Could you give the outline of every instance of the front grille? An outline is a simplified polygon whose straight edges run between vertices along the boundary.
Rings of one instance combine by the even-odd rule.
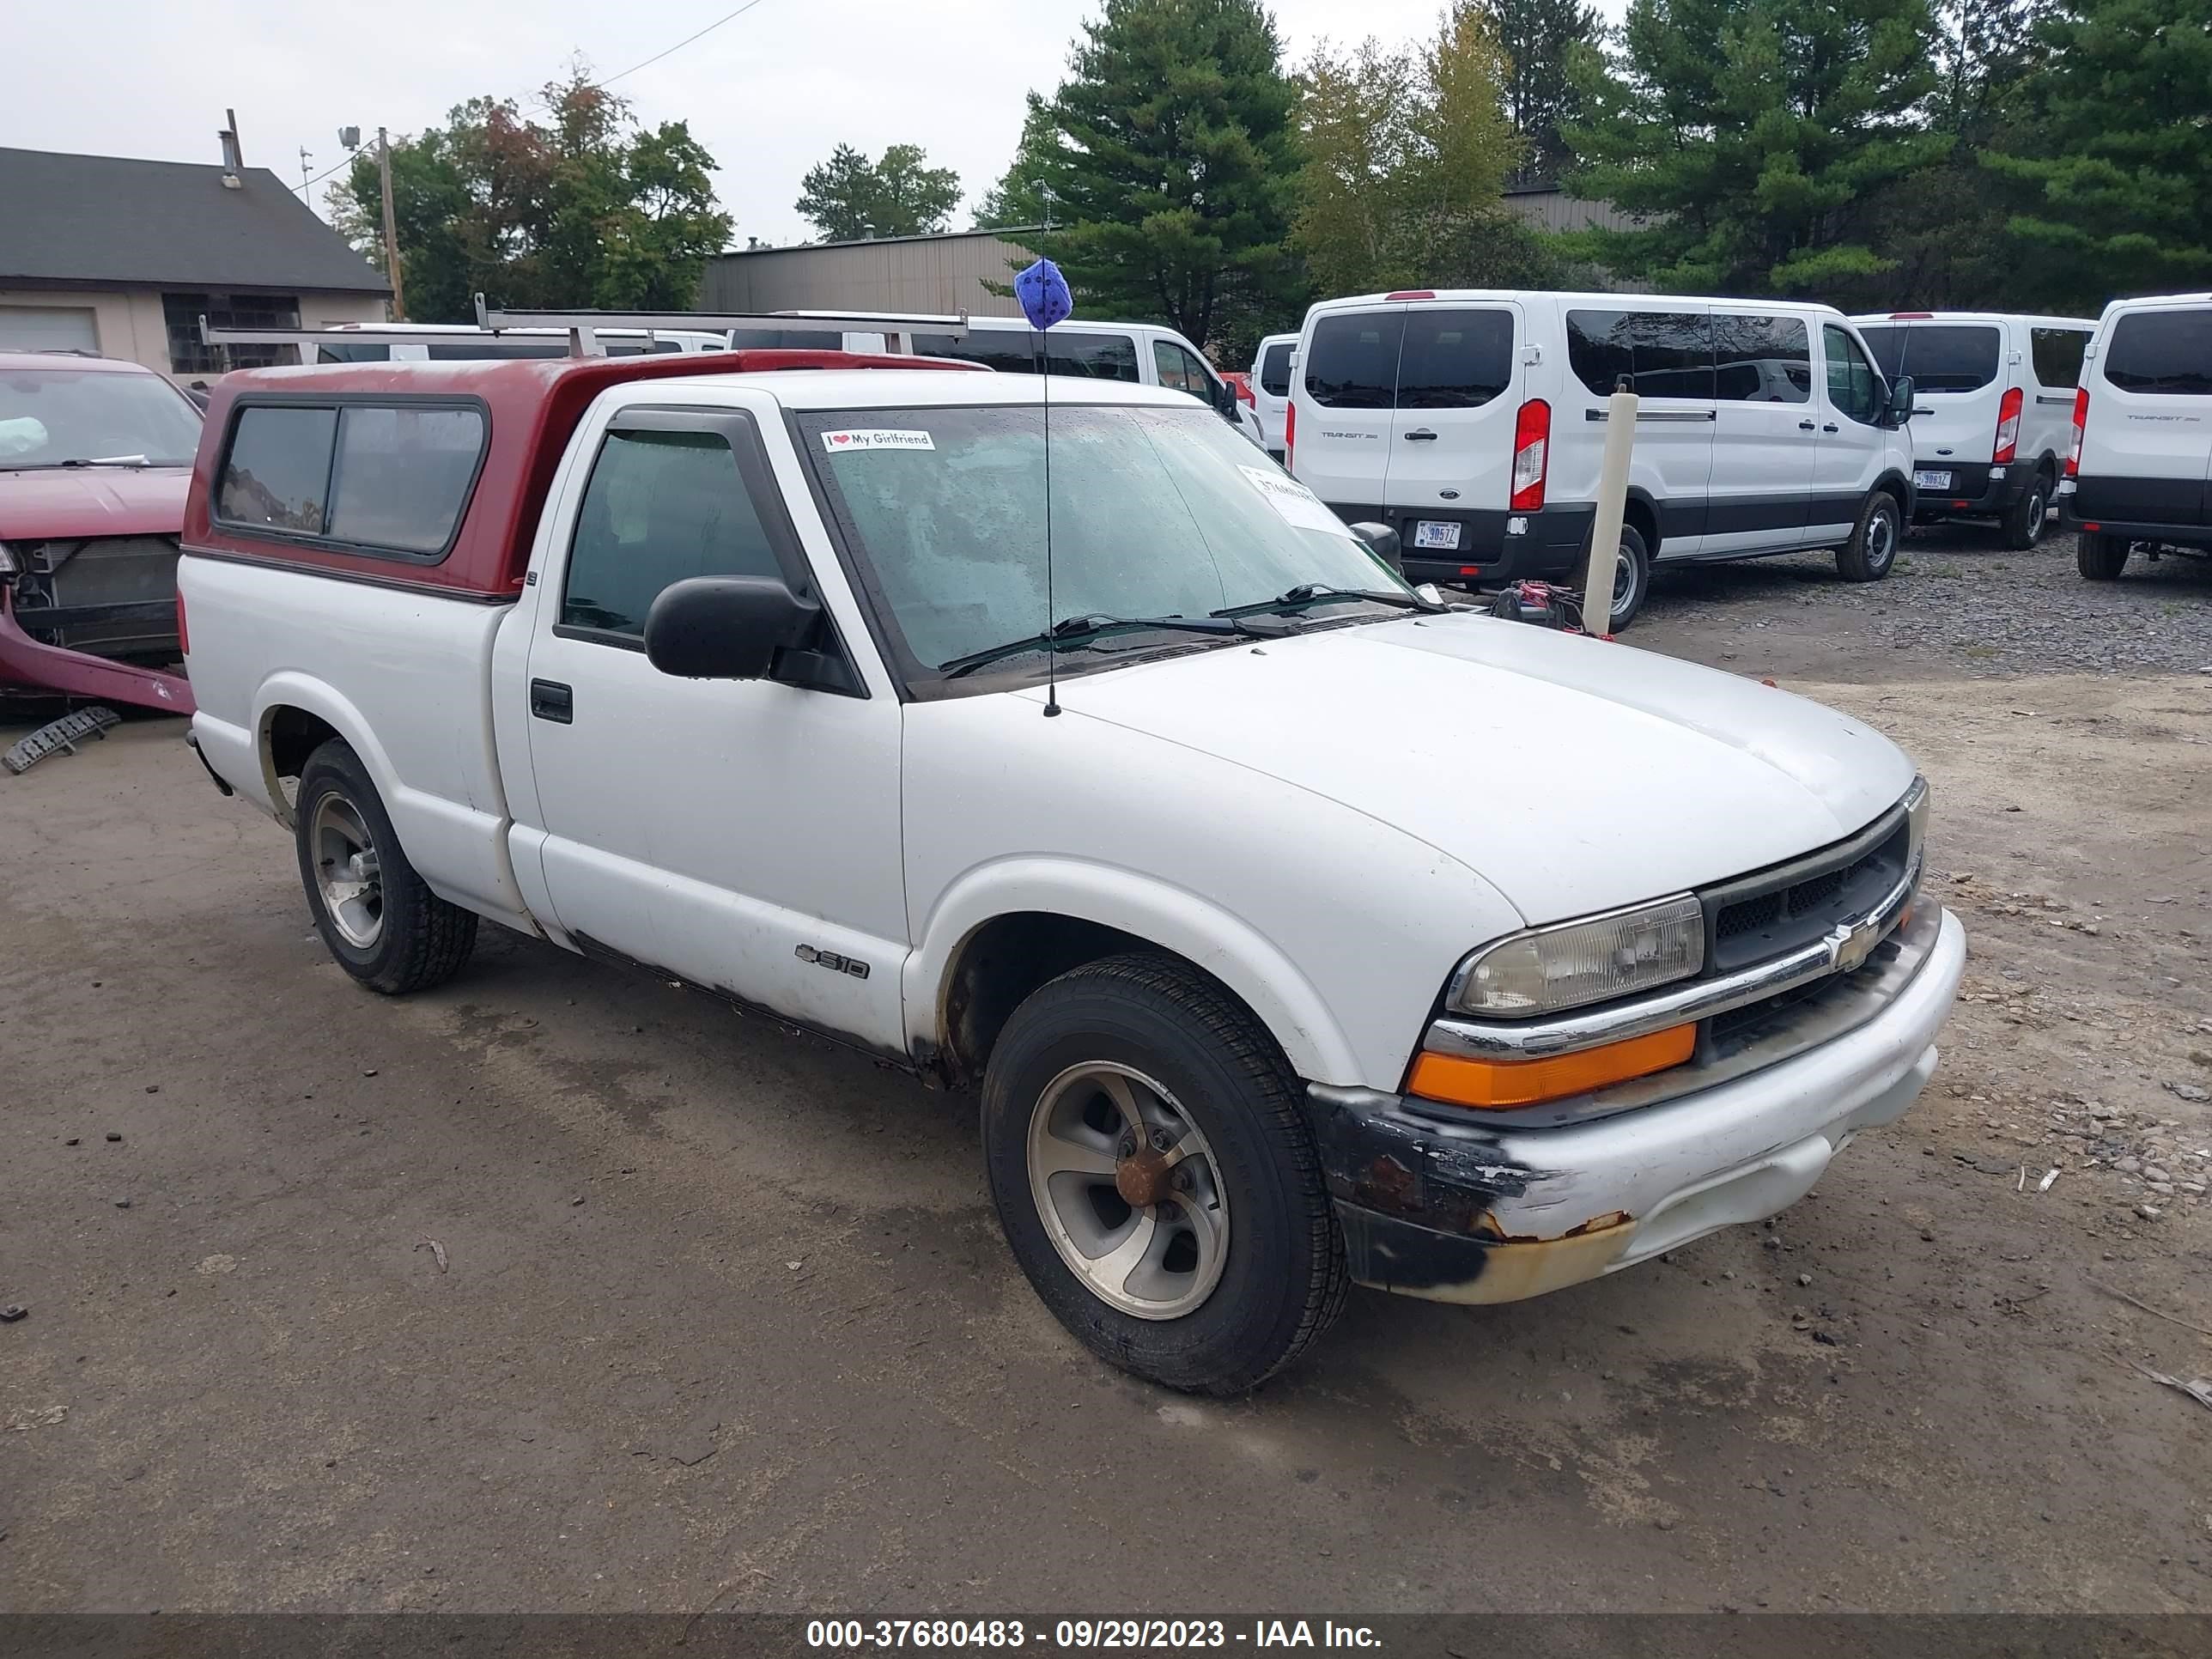
[[[178,641],[174,612],[179,545],[175,537],[145,536],[51,541],[25,544],[26,567],[14,599],[17,618],[25,631],[49,644],[110,658],[147,657],[167,660],[175,656]]]
[[[1708,922],[1707,976],[1728,973],[1802,947],[1820,939],[1839,922],[1867,913],[1904,878],[1910,855],[1910,824],[1899,810],[1855,836],[1808,856],[1701,892]]]

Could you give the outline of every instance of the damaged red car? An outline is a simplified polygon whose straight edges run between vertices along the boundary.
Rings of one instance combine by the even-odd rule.
[[[66,353],[0,352],[0,696],[64,696],[134,705],[189,716],[196,705],[181,673],[175,570],[187,485],[203,424],[198,408],[163,376],[137,364]]]

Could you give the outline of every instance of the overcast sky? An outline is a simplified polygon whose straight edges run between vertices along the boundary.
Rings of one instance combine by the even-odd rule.
[[[251,0],[108,0],[95,8],[9,7],[0,146],[216,162],[224,107],[235,107],[247,161],[298,182],[302,145],[318,173],[343,160],[335,131],[342,124],[408,132],[440,121],[453,103],[484,93],[529,100],[579,52],[599,77],[617,76],[728,13],[739,0],[668,0],[629,7],[574,0],[388,0],[375,8]],[[793,209],[802,173],[842,141],[874,154],[898,141],[921,144],[933,164],[955,167],[967,192],[957,227],[1009,162],[1028,90],[1055,88],[1081,21],[1097,8],[1082,0],[759,0],[744,15],[615,84],[645,122],[684,118],[719,162],[718,190],[741,246],[748,235],[783,245],[812,234]],[[1401,40],[1433,29],[1442,0],[1278,0],[1273,9],[1294,61],[1324,34],[1340,41],[1368,32]]]

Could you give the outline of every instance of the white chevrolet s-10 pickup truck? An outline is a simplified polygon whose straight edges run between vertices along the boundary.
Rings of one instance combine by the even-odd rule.
[[[1966,952],[1959,922],[1920,893],[1928,792],[1901,751],[1859,721],[1743,678],[1438,605],[1207,410],[1174,392],[1103,381],[1051,381],[1048,463],[1039,380],[912,357],[741,351],[715,356],[361,365],[234,373],[215,388],[188,507],[179,584],[198,750],[217,781],[290,828],[313,921],[340,965],[376,992],[418,992],[464,970],[480,919],[676,978],[979,1093],[988,1183],[1013,1254],[1052,1312],[1107,1360],[1171,1387],[1227,1394],[1257,1385],[1326,1328],[1352,1281],[1460,1303],[1518,1299],[1607,1273],[1796,1201],[1858,1132],[1897,1119],[1926,1085]]]

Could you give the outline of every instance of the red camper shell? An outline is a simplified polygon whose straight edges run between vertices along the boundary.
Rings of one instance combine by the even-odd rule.
[[[539,514],[554,475],[587,406],[606,386],[630,381],[817,368],[976,372],[980,366],[929,357],[794,349],[762,349],[690,355],[341,364],[233,372],[215,383],[194,469],[181,541],[190,556],[284,565],[351,580],[482,601],[511,600],[521,588]],[[465,492],[457,522],[442,546],[392,545],[346,533],[332,504],[344,499],[339,424],[347,410],[476,412],[454,429],[477,434],[472,473],[452,481]],[[326,468],[307,489],[272,487],[256,478],[252,410],[272,407],[331,410],[328,456],[307,464]],[[301,465],[301,456],[270,453],[261,464],[271,473]],[[438,458],[444,467],[469,459],[448,447]]]

